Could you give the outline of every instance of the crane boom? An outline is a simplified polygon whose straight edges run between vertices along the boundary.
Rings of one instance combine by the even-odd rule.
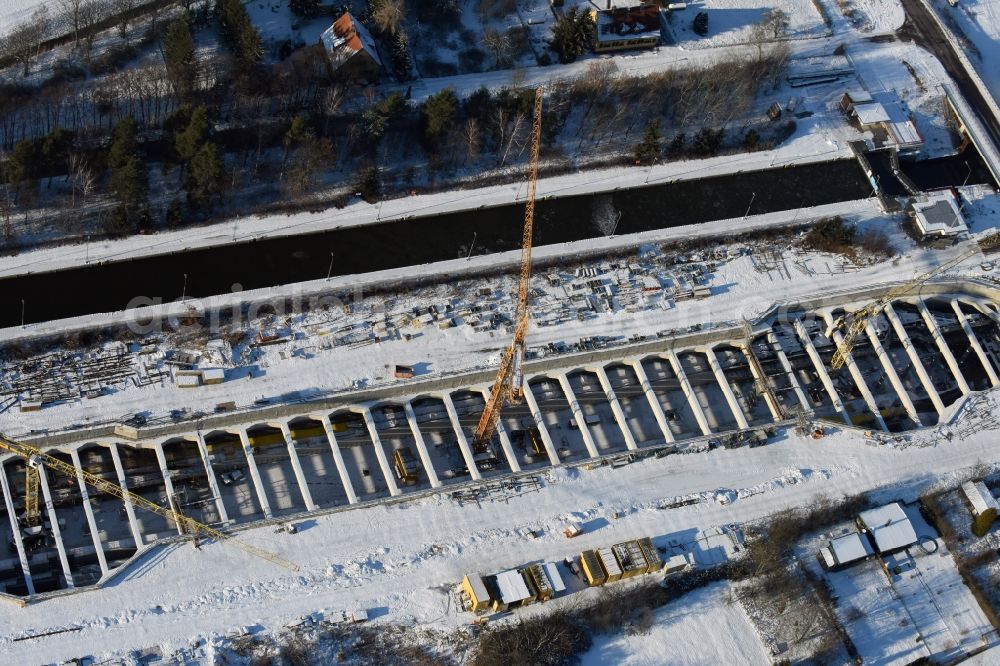
[[[523,396],[523,373],[522,366],[525,354],[525,341],[528,325],[528,300],[530,287],[534,216],[541,137],[543,87],[537,87],[535,92],[528,188],[525,205],[519,278],[515,314],[515,330],[512,342],[503,355],[498,372],[485,408],[474,434],[474,446],[479,449],[491,438],[498,424],[501,410],[507,402],[520,400]]]
[[[0,434],[0,449],[14,454],[24,459],[37,476],[39,467],[55,470],[73,479],[80,475],[86,484],[100,491],[129,502],[133,505],[173,521],[186,533],[197,534],[237,546],[248,553],[294,571],[299,571],[299,566],[277,555],[235,539],[224,533],[184,515],[178,511],[165,508],[139,495],[126,490],[121,486],[100,476],[74,466],[43,452],[34,446],[14,441]]]
[[[975,247],[901,285],[896,286],[868,305],[849,315],[846,330],[831,360],[832,369],[837,370],[845,366],[848,362],[857,338],[865,332],[870,321],[882,311],[886,305],[899,298],[908,294],[929,280],[953,268],[972,256],[981,253],[983,248],[989,244],[996,244],[996,238],[990,238],[983,244],[976,243]],[[827,334],[829,335],[837,325],[836,323]]]

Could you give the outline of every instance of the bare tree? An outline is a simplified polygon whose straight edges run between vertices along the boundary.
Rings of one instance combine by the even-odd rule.
[[[506,32],[502,33],[492,28],[487,28],[484,33],[482,40],[484,46],[493,52],[496,62],[496,66],[498,69],[510,64],[511,55],[511,40]]]
[[[468,118],[463,126],[462,137],[465,147],[468,161],[473,162],[479,157],[481,146],[481,136],[479,122],[474,118]]]
[[[772,40],[777,40],[785,35],[790,23],[789,15],[784,11],[780,9],[775,9],[771,8],[766,12],[761,23],[766,32]]]
[[[30,20],[17,26],[6,35],[0,45],[0,51],[22,65],[24,77],[29,74],[31,65],[39,53],[41,45],[49,31],[49,19],[46,5],[41,5],[32,15]]]
[[[96,185],[97,179],[95,172],[91,170],[84,156],[77,153],[72,153],[69,157],[68,166],[69,170],[68,177],[70,181],[72,197],[72,205],[75,209],[77,193],[81,198],[81,204],[85,204],[89,196],[93,191]]]
[[[329,123],[331,119],[341,107],[346,98],[346,89],[341,85],[334,85],[326,90],[320,101],[321,110],[324,117],[324,134],[329,133]]]
[[[383,33],[394,34],[398,31],[399,27],[406,15],[405,0],[382,0],[378,5],[373,13],[372,17],[376,24]]]
[[[136,0],[111,0],[112,6],[112,11],[115,17],[115,26],[120,38],[129,46],[130,40],[130,34],[129,29],[132,13],[136,6]]]
[[[99,0],[87,0],[79,7],[79,29],[85,32],[86,43],[88,51],[92,49],[94,40],[96,33],[95,27],[104,17],[107,11],[105,5]]]
[[[86,0],[56,0],[55,5],[59,15],[72,29],[74,36],[74,46],[78,48],[80,39],[80,33],[83,17],[83,10]]]

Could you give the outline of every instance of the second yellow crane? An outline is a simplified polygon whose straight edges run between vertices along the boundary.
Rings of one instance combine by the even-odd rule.
[[[227,534],[184,515],[175,509],[168,509],[139,495],[126,490],[122,486],[45,453],[36,447],[15,441],[0,435],[0,450],[15,454],[24,460],[29,470],[26,480],[28,484],[28,495],[26,499],[26,511],[28,519],[39,515],[37,504],[37,485],[34,491],[34,508],[27,505],[32,501],[31,478],[33,472],[35,485],[41,468],[55,470],[74,480],[79,476],[89,486],[99,491],[129,502],[134,506],[174,521],[183,532],[197,536],[211,538],[221,543],[232,544],[248,553],[293,571],[300,570],[297,565],[275,554],[242,541],[234,539]]]

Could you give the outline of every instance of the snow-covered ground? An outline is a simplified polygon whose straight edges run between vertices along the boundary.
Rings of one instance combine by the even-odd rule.
[[[677,40],[679,46],[685,50],[712,48],[724,45],[752,42],[754,26],[764,20],[769,10],[784,10],[788,16],[789,24],[785,34],[787,38],[799,39],[823,36],[827,34],[826,26],[811,0],[705,0],[687,3],[687,10],[670,13],[669,28]],[[708,15],[708,34],[702,37],[693,31],[692,22],[696,15],[704,10]]]
[[[28,19],[33,11],[41,4],[38,0],[0,0],[0,34],[6,33],[11,27]]]
[[[770,661],[770,656],[762,644],[754,627],[739,604],[731,594],[731,586],[726,583],[717,583],[691,593],[655,612],[652,629],[644,634],[605,636],[594,636],[594,644],[581,660],[582,666],[603,666],[610,664],[625,666],[659,666],[665,664],[692,666],[714,666],[726,664],[763,664]]]

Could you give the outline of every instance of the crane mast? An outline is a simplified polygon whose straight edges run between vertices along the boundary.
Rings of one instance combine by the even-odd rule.
[[[224,533],[184,515],[178,511],[166,508],[139,495],[126,490],[121,486],[98,475],[76,467],[44,452],[33,446],[14,441],[0,434],[0,450],[14,454],[24,459],[28,467],[34,474],[36,481],[41,468],[56,470],[72,479],[79,475],[87,485],[99,491],[129,502],[135,506],[174,521],[183,532],[215,539],[220,542],[235,545],[251,555],[270,561],[292,571],[298,571],[299,567],[293,563],[265,550],[235,539]],[[32,510],[38,515],[37,500],[37,490],[35,490],[35,507],[26,506],[30,519]],[[29,493],[27,501],[32,501]]]
[[[525,341],[528,325],[528,314],[527,310],[530,286],[534,217],[541,135],[543,88],[537,87],[535,92],[528,188],[525,205],[520,267],[515,314],[515,327],[513,340],[502,356],[499,369],[485,408],[475,431],[473,439],[474,447],[480,449],[486,446],[496,429],[502,408],[509,402],[519,402],[523,396],[523,363],[525,355]]]

